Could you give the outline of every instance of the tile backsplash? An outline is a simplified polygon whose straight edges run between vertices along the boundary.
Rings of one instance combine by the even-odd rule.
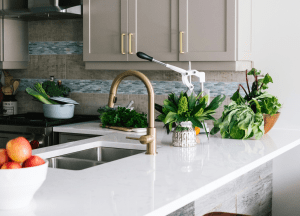
[[[20,90],[17,95],[19,109],[19,113],[31,111],[42,112],[42,105],[30,99],[32,98],[24,92],[25,88],[37,81],[42,81],[54,75],[56,79],[61,79],[64,84],[70,87],[72,92],[69,96],[81,104],[75,108],[75,113],[82,114],[97,114],[97,107],[107,104],[109,91],[112,80],[124,70],[86,70],[82,54],[83,39],[82,28],[82,20],[77,19],[71,20],[60,20],[38,21],[29,22],[29,50],[30,58],[28,70],[12,70],[11,73],[15,78],[21,78]],[[206,79],[205,88],[210,89],[212,98],[221,93],[230,96],[235,91],[239,83],[245,85],[245,72],[240,72],[206,71]],[[175,72],[166,70],[154,71],[144,71],[140,71],[145,74],[151,81],[154,87],[156,96],[156,103],[162,103],[170,92],[179,92],[186,89],[181,80],[181,75]],[[146,89],[140,81],[133,77],[129,77],[122,82],[118,91],[118,100],[117,104],[127,104],[130,99],[135,101],[134,107],[138,111],[143,112],[147,111],[147,94]],[[195,77],[193,80],[196,92],[200,91],[200,85]],[[228,104],[230,101],[228,96],[223,104]],[[219,117],[222,111],[221,108],[215,117]]]

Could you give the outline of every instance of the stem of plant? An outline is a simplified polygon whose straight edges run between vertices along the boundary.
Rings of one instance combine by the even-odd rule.
[[[246,72],[246,81],[248,89],[249,94],[250,94],[250,90],[248,80],[247,73],[247,69]]]
[[[244,87],[240,84],[239,85],[240,88],[241,86],[244,91],[247,97],[249,97]]]

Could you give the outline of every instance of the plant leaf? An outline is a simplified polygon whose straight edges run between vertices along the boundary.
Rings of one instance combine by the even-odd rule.
[[[176,120],[177,114],[178,113],[170,112],[169,112],[164,120],[164,124],[171,123],[169,122],[174,122]]]

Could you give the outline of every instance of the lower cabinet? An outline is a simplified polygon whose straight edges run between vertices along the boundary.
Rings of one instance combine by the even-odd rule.
[[[80,140],[96,137],[100,135],[94,135],[84,134],[80,134],[64,133],[59,133],[59,144],[61,144],[69,142],[78,141]]]

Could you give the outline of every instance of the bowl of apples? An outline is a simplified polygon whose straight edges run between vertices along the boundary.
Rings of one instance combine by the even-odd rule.
[[[28,205],[32,199],[34,194],[40,187],[42,185],[46,178],[48,167],[48,161],[44,160],[38,156],[32,155],[32,149],[30,144],[26,138],[22,137],[18,137],[18,138],[10,140],[6,145],[6,149],[0,149],[0,209],[15,209],[24,207]]]

